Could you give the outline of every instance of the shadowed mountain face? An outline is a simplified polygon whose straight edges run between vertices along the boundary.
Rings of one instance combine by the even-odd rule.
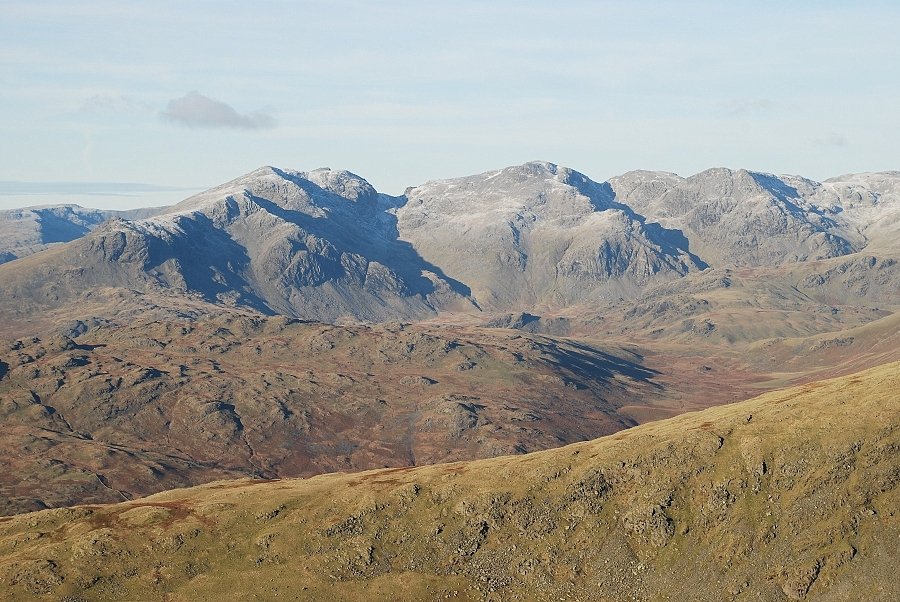
[[[717,602],[724,600],[897,600],[900,582],[894,578],[900,534],[900,405],[896,404],[900,365],[893,364],[852,376],[772,393],[752,400],[641,426],[617,435],[529,455],[407,469],[321,476],[305,480],[220,482],[108,506],[80,506],[0,519],[0,581],[8,600],[102,599],[115,591],[115,598],[145,600],[212,600],[245,595],[249,599],[353,600],[689,600]]]
[[[95,232],[31,264],[17,263],[7,281],[6,293],[45,306],[76,298],[86,287],[121,286],[146,291],[169,289],[200,296],[209,301],[250,306],[266,313],[277,313],[333,321],[345,317],[373,320],[434,314],[436,304],[451,308],[472,307],[466,286],[443,275],[440,269],[427,263],[405,242],[397,238],[396,219],[389,210],[399,200],[376,193],[364,180],[347,172],[320,170],[306,174],[266,168],[185,201],[153,219],[109,222]]]
[[[367,182],[348,172],[321,170],[304,173],[265,168],[185,201],[153,219],[112,222],[51,258],[43,257],[39,275],[28,273],[16,296],[42,304],[68,299],[86,286],[124,286],[145,290],[163,287],[198,294],[210,301],[248,305],[262,311],[332,321],[345,317],[370,320],[423,317],[438,310],[475,311],[481,303],[487,307],[564,306],[578,300],[625,297],[651,281],[675,277],[705,266],[686,250],[687,241],[679,234],[648,223],[629,209],[614,202],[609,187],[592,182],[583,175],[549,164],[535,163],[489,175],[428,185],[399,198],[378,194]],[[40,294],[42,283],[52,284],[53,290]]]

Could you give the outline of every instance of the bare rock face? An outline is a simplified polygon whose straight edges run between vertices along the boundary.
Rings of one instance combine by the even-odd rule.
[[[585,301],[628,296],[652,281],[671,279],[706,266],[687,251],[687,241],[676,233],[649,223],[628,207],[616,202],[613,190],[606,184],[598,184],[580,173],[551,163],[533,162],[491,173],[451,180],[432,182],[406,191],[407,203],[397,210],[399,233],[426,259],[441,266],[447,274],[467,284],[481,306],[500,310],[544,306],[557,307]]]
[[[378,194],[365,180],[345,171],[326,169],[305,173],[262,168],[242,178],[176,205],[170,213],[141,224],[152,237],[160,227],[162,237],[173,231],[180,243],[204,238],[186,231],[190,227],[219,237],[218,252],[202,255],[216,260],[211,274],[196,274],[186,285],[214,299],[239,290],[238,300],[265,310],[309,319],[310,317],[332,321],[342,318],[381,320],[389,317],[416,317],[432,313],[436,302],[467,304],[465,288],[438,273],[395,235],[394,219],[386,210],[398,201],[390,197]],[[171,259],[183,261],[183,253],[171,252]],[[177,271],[187,276],[190,265]],[[189,235],[177,237],[178,228]]]
[[[0,302],[21,314],[77,301],[92,289],[105,287],[192,296],[207,302],[330,322],[426,318],[442,311],[546,315],[570,307],[634,299],[646,291],[709,268],[776,267],[864,252],[886,258],[900,251],[900,172],[857,174],[819,183],[793,176],[776,176],[743,170],[712,169],[687,178],[661,172],[632,172],[600,184],[571,169],[544,162],[532,162],[494,172],[423,184],[396,198],[379,193],[363,178],[346,171],[326,169],[302,172],[265,167],[188,199],[158,215],[125,221],[143,214],[114,215],[75,208],[36,209],[0,214],[0,260],[56,244],[34,260],[20,259],[0,268]]]
[[[324,169],[300,173],[265,167],[185,201],[152,218],[134,221],[114,220],[36,265],[22,267],[21,286],[8,276],[10,296],[40,304],[59,304],[90,287],[113,286],[142,290],[168,289],[229,305],[246,305],[261,311],[328,321],[419,318],[443,309],[474,311],[480,306],[510,311],[533,306],[561,307],[575,302],[629,296],[651,281],[672,278],[706,266],[686,252],[686,241],[614,202],[611,190],[573,171],[547,163],[531,163],[490,174],[425,185],[400,198],[379,194],[365,180],[349,172]]]
[[[854,233],[865,241],[865,249],[870,252],[895,253],[900,249],[900,172],[896,171],[870,173],[851,174],[825,180],[817,191],[816,201],[826,206],[834,206],[848,225],[846,229],[850,234]]]
[[[658,175],[646,172],[633,172],[612,180],[617,198],[664,225],[683,231],[692,244],[691,248],[713,266],[757,266],[838,256],[857,251],[850,241],[837,234],[836,212],[829,209],[817,210],[803,198],[813,193],[813,183],[797,179],[795,187],[776,177],[744,170],[711,169],[685,179],[669,174]]]

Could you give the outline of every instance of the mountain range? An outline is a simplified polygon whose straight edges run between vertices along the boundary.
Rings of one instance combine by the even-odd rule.
[[[109,221],[87,234],[88,222],[101,214],[69,209],[56,218],[87,235],[29,262],[21,262],[2,271],[4,300],[46,308],[76,300],[89,287],[123,286],[140,291],[167,289],[196,295],[209,302],[253,308],[264,313],[327,321],[354,320],[420,319],[441,312],[555,312],[575,305],[635,298],[647,288],[711,268],[768,267],[867,253],[878,256],[896,251],[900,216],[900,172],[851,175],[819,184],[802,178],[714,168],[686,179],[660,172],[632,172],[600,184],[575,171],[541,161],[474,176],[427,183],[394,197],[376,192],[365,180],[349,172],[326,169],[300,172],[264,167],[143,219]],[[22,223],[34,220],[34,210],[20,213]],[[12,247],[0,250],[8,256],[21,252]]]

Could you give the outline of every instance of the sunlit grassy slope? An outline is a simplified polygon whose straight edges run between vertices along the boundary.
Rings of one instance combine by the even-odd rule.
[[[743,402],[644,425],[597,440],[528,455],[416,468],[327,475],[301,480],[219,482],[114,505],[52,510],[0,519],[0,589],[5,600],[408,600],[784,600],[900,600],[900,582],[895,575],[900,552],[900,364],[893,363],[851,376],[771,393]]]

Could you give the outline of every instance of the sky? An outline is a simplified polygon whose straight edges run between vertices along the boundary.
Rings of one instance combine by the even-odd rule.
[[[107,209],[166,204],[266,165],[305,171],[326,166],[359,173],[382,192],[395,194],[426,181],[479,173],[532,160],[546,160],[576,169],[599,181],[635,169],[672,171],[684,176],[718,166],[803,175],[818,180],[851,172],[900,169],[900,2],[890,1],[614,2],[482,1],[206,1],[0,1],[0,208],[66,202]]]

